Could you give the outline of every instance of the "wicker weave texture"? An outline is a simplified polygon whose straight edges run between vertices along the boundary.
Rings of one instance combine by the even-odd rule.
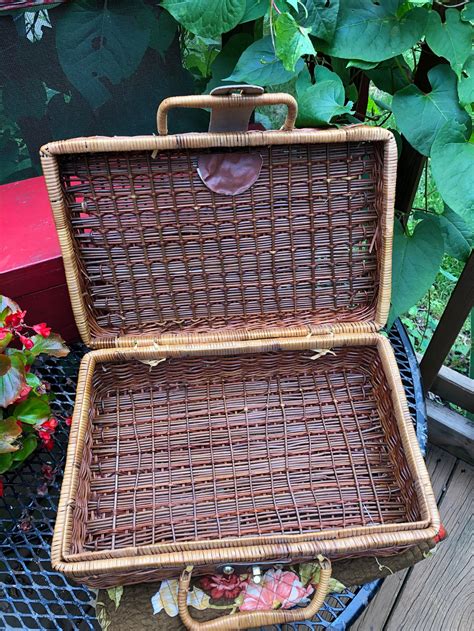
[[[285,327],[374,320],[379,288],[381,245],[380,223],[383,210],[383,141],[236,148],[227,151],[258,151],[264,159],[261,175],[250,189],[235,198],[214,194],[202,183],[197,172],[197,157],[208,150],[161,151],[153,158],[151,152],[138,151],[64,155],[58,157],[62,185],[83,291],[89,295],[90,326],[96,336],[185,331],[199,333],[219,329]]]
[[[346,347],[313,361],[311,351],[184,359],[172,358],[151,369],[138,362],[101,364],[94,374],[91,428],[86,437],[72,524],[72,554],[158,544],[182,544],[184,550],[187,542],[237,538],[288,535],[308,534],[322,530],[416,522],[420,517],[413,481],[404,454],[392,407],[390,391],[375,347]]]

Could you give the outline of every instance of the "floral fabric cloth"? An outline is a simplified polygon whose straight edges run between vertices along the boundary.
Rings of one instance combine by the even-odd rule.
[[[308,597],[313,593],[314,589],[309,583],[305,588],[296,574],[290,571],[284,571],[280,569],[275,570],[271,569],[266,572],[261,583],[257,584],[251,581],[247,583],[246,588],[242,595],[243,599],[239,607],[241,611],[268,610],[279,608],[287,609],[299,605],[306,604]]]
[[[178,615],[178,605],[177,601],[178,591],[178,580],[166,580],[161,582],[160,590],[152,597],[151,601],[153,609],[153,614],[157,614],[164,609],[170,617],[174,617]],[[206,609],[209,605],[209,596],[200,589],[195,587],[188,593],[187,604],[199,610]]]
[[[209,609],[229,609],[228,613],[239,611],[269,610],[281,608],[285,609],[306,605],[318,585],[320,573],[320,564],[315,562],[302,564],[289,570],[277,569],[269,569],[263,575],[260,583],[255,583],[248,574],[216,575],[209,575],[198,578],[193,588],[188,594],[187,604],[199,610]],[[164,609],[169,616],[174,617],[178,614],[177,598],[178,592],[178,580],[168,580],[161,583],[160,589],[151,599],[154,615]],[[341,592],[345,589],[344,585],[335,579],[330,579],[329,592]]]

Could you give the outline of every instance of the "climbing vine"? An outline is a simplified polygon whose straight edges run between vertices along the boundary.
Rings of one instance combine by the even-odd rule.
[[[269,91],[288,90],[296,96],[299,107],[298,126],[338,126],[362,121],[394,130],[400,154],[395,226],[392,319],[414,305],[433,283],[445,252],[463,261],[468,257],[474,240],[474,147],[472,135],[472,103],[474,99],[474,55],[472,51],[474,3],[460,1],[404,0],[161,0],[73,0],[49,11],[13,12],[0,19],[3,46],[15,51],[4,54],[0,61],[1,117],[5,131],[2,141],[2,168],[3,182],[37,174],[36,145],[52,138],[99,133],[150,133],[157,102],[169,94],[209,91],[218,84],[247,83],[262,85]],[[423,208],[413,209],[413,196],[427,159],[434,184],[444,203],[442,210],[430,207],[427,195]],[[275,123],[279,112],[260,112],[257,119],[267,126]],[[205,129],[202,111],[201,118],[187,119],[190,128]]]

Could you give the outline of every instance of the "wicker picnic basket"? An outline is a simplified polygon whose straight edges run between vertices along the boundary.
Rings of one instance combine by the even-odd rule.
[[[434,538],[439,530],[439,518],[429,478],[419,449],[392,349],[381,330],[389,310],[396,144],[389,130],[361,125],[329,130],[295,130],[296,102],[288,94],[262,94],[260,88],[219,89],[212,95],[168,98],[158,107],[158,136],[81,138],[51,143],[41,148],[41,159],[61,245],[74,315],[82,338],[91,349],[81,364],[66,467],[52,550],[53,566],[75,580],[100,588],[180,576],[180,612],[186,627],[200,629],[187,612],[186,595],[193,566],[195,574],[259,567],[321,559],[321,580],[311,604],[303,609],[234,614],[208,623],[206,629],[240,628],[310,618],[323,603],[330,574],[330,559],[371,554],[383,556]],[[210,107],[210,132],[167,135],[167,112],[174,107]],[[288,106],[286,122],[280,131],[246,131],[253,107],[278,103]]]

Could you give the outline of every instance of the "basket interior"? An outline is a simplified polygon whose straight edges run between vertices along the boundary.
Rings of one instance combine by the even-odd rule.
[[[99,364],[94,372],[91,427],[84,447],[72,523],[72,553],[121,549],[125,547],[155,544],[183,545],[187,542],[219,539],[306,534],[323,530],[416,522],[420,517],[413,479],[403,451],[388,386],[376,346],[355,346],[335,349],[335,353],[312,361],[312,351],[168,360],[152,369],[136,361]]]
[[[88,318],[93,336],[191,332],[200,333],[228,327],[252,329],[374,320],[378,300],[382,233],[378,228],[383,214],[383,142],[358,142],[227,149],[231,152],[259,151],[263,160],[262,172],[251,188],[235,197],[213,193],[202,182],[197,171],[199,155],[211,150],[162,151],[155,157],[143,151],[61,155],[57,157],[69,224],[89,313]]]

